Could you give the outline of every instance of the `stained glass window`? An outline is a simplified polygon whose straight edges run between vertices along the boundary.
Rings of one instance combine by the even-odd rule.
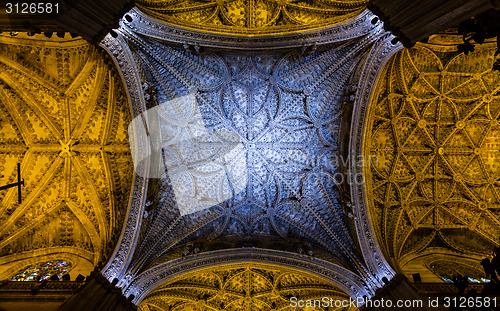
[[[441,278],[444,282],[451,283],[454,275],[463,275],[468,277],[469,283],[486,283],[490,281],[478,267],[464,264],[460,264],[454,261],[442,260],[438,260],[427,266],[434,274]],[[474,276],[472,277],[468,275]]]
[[[39,263],[24,269],[10,279],[10,281],[41,281],[49,279],[51,276],[56,275],[60,278],[70,270],[71,270],[72,266],[70,262],[60,260],[58,261],[51,261]]]
[[[490,279],[482,277],[478,278],[476,278],[468,277],[468,281],[471,283],[489,283],[490,281]],[[450,278],[445,277],[441,277],[445,282],[449,283],[453,283],[453,280]]]

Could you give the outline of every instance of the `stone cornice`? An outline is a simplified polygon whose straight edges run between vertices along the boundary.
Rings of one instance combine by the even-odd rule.
[[[319,29],[296,33],[276,35],[264,35],[252,36],[232,35],[212,33],[189,29],[167,24],[147,16],[138,9],[134,8],[126,14],[133,18],[130,23],[124,17],[120,22],[121,28],[128,28],[132,31],[138,34],[174,43],[216,48],[245,49],[275,49],[299,47],[332,43],[351,39],[366,35],[373,31],[378,27],[370,22],[376,17],[370,10],[366,10],[356,17],[343,23]]]
[[[110,280],[120,277],[130,261],[134,251],[141,224],[145,202],[148,183],[148,179],[140,177],[145,175],[136,173],[134,178],[128,210],[124,226],[118,243],[113,254],[102,272],[104,276]],[[146,110],[145,101],[138,72],[130,50],[122,40],[114,40],[109,33],[99,44],[111,55],[114,62],[118,69],[126,87],[127,96],[131,105],[132,116],[135,117]],[[135,169],[145,170],[149,170],[149,160],[145,160],[142,166]]]
[[[187,272],[195,271],[199,269],[225,264],[244,262],[265,263],[288,267],[304,271],[323,278],[331,282],[353,297],[372,296],[374,293],[367,290],[367,286],[364,282],[361,277],[351,271],[339,266],[320,259],[312,258],[288,252],[254,248],[242,248],[240,249],[230,249],[203,253],[170,261],[166,263],[156,266],[144,272],[132,279],[129,286],[123,290],[126,296],[132,294],[136,296],[133,302],[139,304],[145,296],[155,288],[169,280]]]
[[[375,286],[384,286],[381,280],[384,276],[389,278],[395,275],[394,271],[386,261],[376,239],[376,235],[371,223],[369,212],[368,197],[365,184],[355,178],[362,175],[365,182],[366,180],[364,169],[364,165],[360,167],[358,161],[358,156],[363,157],[363,149],[365,129],[365,125],[368,112],[368,108],[380,74],[385,64],[393,54],[403,47],[400,43],[393,44],[391,41],[395,38],[392,34],[388,33],[372,48],[367,58],[368,60],[362,71],[358,86],[352,117],[350,142],[351,160],[350,166],[351,170],[351,197],[353,201],[353,208],[357,232],[360,245],[365,259],[370,269],[372,274],[378,277],[380,283]]]

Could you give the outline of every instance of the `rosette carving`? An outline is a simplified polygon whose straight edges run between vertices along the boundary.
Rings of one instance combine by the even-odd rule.
[[[222,0],[204,1],[193,0],[181,1],[160,1],[142,0],[137,2],[138,7],[145,13],[166,23],[188,28],[217,33],[248,35],[260,35],[279,34],[316,29],[341,23],[353,18],[362,12],[368,2],[363,0],[321,1],[256,0],[232,0],[226,1]]]
[[[128,143],[126,128],[131,119],[125,91],[119,75],[111,61],[105,54],[81,39],[54,39],[50,41],[41,36],[27,37],[20,34],[15,38],[0,36],[0,170],[4,176],[0,183],[5,184],[17,178],[16,164],[20,163],[25,185],[22,192],[22,203],[18,205],[16,188],[0,192],[0,255],[11,256],[24,252],[42,254],[42,249],[49,253],[55,250],[78,254],[94,264],[108,255],[117,241],[126,214],[133,170]]]
[[[378,159],[365,171],[368,177],[367,192],[371,199],[370,206],[372,222],[386,255],[397,262],[405,256],[412,256],[432,247],[439,247],[471,256],[489,254],[495,245],[499,246],[500,226],[500,192],[498,180],[500,176],[499,154],[500,142],[500,75],[491,70],[495,48],[492,44],[486,44],[467,56],[456,52],[453,45],[453,36],[432,37],[429,44],[418,44],[414,48],[402,50],[392,57],[383,70],[371,104],[365,141],[365,155]]]

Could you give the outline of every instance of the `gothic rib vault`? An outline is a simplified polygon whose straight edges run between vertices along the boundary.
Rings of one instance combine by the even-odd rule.
[[[370,13],[364,12],[361,17],[328,29],[327,35],[311,34],[317,40],[322,40],[323,45],[295,48],[276,43],[272,51],[257,51],[245,50],[217,49],[219,40],[210,40],[199,46],[179,45],[169,40],[168,27],[135,9],[126,14],[114,35],[107,36],[102,44],[114,58],[122,73],[130,96],[134,117],[140,117],[147,109],[170,104],[181,98],[194,97],[203,118],[204,124],[210,133],[229,132],[236,134],[243,145],[240,156],[245,159],[246,187],[231,198],[210,208],[186,215],[180,213],[175,200],[175,192],[167,176],[157,179],[146,179],[144,173],[137,172],[126,232],[115,254],[103,272],[109,279],[117,278],[126,295],[133,294],[139,303],[149,291],[183,271],[189,271],[226,260],[266,261],[281,256],[289,257],[292,265],[309,267],[353,296],[373,295],[374,289],[382,285],[382,276],[391,277],[392,271],[378,255],[372,239],[362,249],[356,238],[356,219],[352,219],[346,170],[349,161],[348,150],[340,159],[339,140],[348,138],[351,118],[349,111],[351,103],[345,96],[349,83],[364,68],[367,54],[375,47],[389,45],[393,49],[399,47],[389,43],[393,37],[385,32]],[[203,189],[188,185],[198,193],[221,190],[220,180],[213,179],[211,188]],[[191,172],[187,184],[206,175],[202,172]],[[153,170],[159,167],[152,160]],[[147,165],[136,169],[149,170]]]
[[[122,234],[113,255],[101,273],[111,281],[116,278],[125,296],[132,294],[142,310],[237,309],[244,306],[285,310],[284,299],[300,285],[310,285],[309,295],[370,296],[395,272],[422,273],[424,281],[439,281],[455,272],[482,277],[477,261],[498,244],[498,112],[497,106],[498,74],[490,71],[494,47],[487,45],[467,57],[454,51],[457,36],[435,36],[426,44],[403,50],[388,60],[401,47],[368,10],[361,12],[364,2],[346,1],[305,3],[244,1],[188,2],[143,1],[121,19],[120,27],[102,41],[101,46],[110,53],[118,72],[102,53],[80,40],[2,37],[0,88],[2,114],[0,136],[4,181],[15,180],[15,161],[22,161],[26,182],[22,206],[15,204],[14,189],[0,194],[5,242],[2,268],[16,270],[37,263],[39,259],[86,261],[84,274],[101,260],[106,260],[124,221]],[[243,145],[237,156],[243,159],[237,169],[246,172],[245,187],[229,199],[194,214],[180,214],[170,178],[146,179],[142,171],[133,175],[125,128],[132,119],[125,104],[129,99],[133,117],[140,117],[144,111],[186,96],[192,96],[210,133],[232,132]],[[189,185],[195,194],[220,191],[225,185],[218,179],[207,180],[210,187],[202,189],[192,181],[208,175],[191,171]],[[329,4],[337,8],[327,27],[321,23],[303,24],[331,12],[324,9]],[[252,4],[267,6],[268,18],[253,16]],[[364,173],[366,183],[357,181],[355,173]],[[245,20],[232,14],[239,9]],[[247,289],[255,281],[256,289]]]
[[[184,239],[213,239],[221,236],[257,234],[304,238],[308,236],[327,249],[340,255],[344,264],[355,268],[358,263],[354,256],[355,243],[349,235],[345,224],[337,185],[342,177],[337,170],[335,159],[341,108],[328,103],[339,99],[332,90],[345,84],[351,63],[349,59],[339,60],[334,56],[356,48],[355,44],[349,44],[338,50],[331,50],[308,57],[290,54],[275,55],[260,55],[257,61],[254,56],[220,55],[209,53],[198,56],[142,39],[141,46],[130,40],[134,55],[144,56],[141,67],[148,71],[151,78],[148,82],[156,88],[157,102],[166,102],[170,98],[190,93],[196,96],[200,110],[204,115],[205,126],[212,132],[230,131],[239,135],[244,147],[242,151],[246,159],[247,187],[228,201],[201,212],[184,216],[178,214],[173,191],[166,179],[161,180],[156,192],[149,190],[152,207],[142,225],[146,233],[138,252],[139,256],[133,264],[141,262],[143,266],[151,263]],[[218,191],[218,180],[214,180],[212,189],[196,189],[196,191]],[[190,63],[190,69],[185,68],[182,63]],[[202,172],[194,178],[201,178]]]
[[[365,7],[367,1],[362,0],[322,1],[292,1],[270,0],[238,0],[226,1],[222,0],[206,1],[189,0],[185,1],[168,1],[142,0],[137,2],[138,8],[148,15],[172,25],[199,30],[200,32],[235,34],[244,36],[253,35],[273,35],[294,32],[302,32],[338,24],[353,18],[359,14]]]
[[[348,296],[341,290],[327,282],[317,277],[305,274],[301,271],[270,265],[244,263],[240,264],[225,265],[204,269],[178,277],[156,289],[143,301],[139,308],[140,311],[179,310],[177,311],[206,310],[216,310],[239,311],[243,310],[268,311],[281,310],[286,311],[295,309],[290,306],[289,296],[302,297],[304,299],[322,299],[322,297],[330,297],[335,300],[350,300]],[[325,310],[319,306],[308,309],[314,311]]]
[[[499,207],[500,197],[498,188],[500,135],[499,126],[500,102],[499,97],[500,83],[499,74],[491,69],[496,48],[492,42],[477,47],[475,52],[466,55],[455,52],[460,37],[449,33],[431,37],[428,44],[418,44],[413,48],[400,51],[385,66],[375,91],[367,122],[364,155],[375,155],[378,160],[365,170],[369,181],[366,190],[370,195],[370,212],[377,235],[384,252],[394,267],[408,274],[420,272],[424,281],[438,281],[437,276],[450,279],[453,274],[460,273],[479,279],[485,276],[479,260],[489,255],[494,247],[499,245],[500,227]]]
[[[130,117],[125,90],[119,75],[108,56],[82,39],[60,38],[50,40],[40,35],[32,37],[21,34],[14,38],[5,34],[0,36],[0,106],[1,112],[0,145],[1,185],[17,180],[16,163],[21,163],[21,173],[25,185],[22,189],[22,204],[17,203],[17,189],[13,188],[0,192],[0,256],[2,278],[11,278],[14,273],[31,265],[53,260],[67,260],[73,268],[72,275],[87,274],[101,261],[105,262],[117,241],[124,222],[131,186],[130,177],[133,172],[126,130]]]

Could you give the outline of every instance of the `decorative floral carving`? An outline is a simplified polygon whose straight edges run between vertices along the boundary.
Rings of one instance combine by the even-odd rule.
[[[297,254],[286,252],[272,250],[240,248],[218,251],[208,252],[186,258],[177,259],[154,267],[142,273],[134,278],[125,289],[125,295],[135,294],[135,302],[140,302],[150,292],[161,285],[183,274],[210,267],[244,262],[268,264],[285,267],[290,267],[320,276],[327,281],[338,287],[345,293],[352,297],[372,296],[374,292],[370,290],[364,280],[354,273],[342,267],[323,260],[305,258]]]
[[[290,297],[300,297],[300,299],[320,300],[324,297],[335,300],[349,300],[349,296],[332,284],[316,276],[297,270],[267,264],[245,263],[239,263],[207,268],[186,274],[169,281],[149,294],[142,302],[138,309],[142,311],[157,307],[168,309],[174,307],[178,310],[232,310],[260,310],[264,311],[285,309],[290,306]]]
[[[344,221],[336,184],[346,178],[337,171],[337,140],[340,118],[339,101],[352,67],[364,50],[368,49],[373,39],[363,37],[338,47],[306,55],[298,53],[261,54],[252,56],[218,54],[207,52],[196,55],[129,32],[123,36],[137,69],[141,74],[143,82],[134,85],[154,87],[158,103],[167,103],[171,99],[190,94],[195,96],[207,128],[211,132],[230,131],[239,135],[247,161],[248,187],[228,201],[192,215],[179,215],[168,179],[162,179],[158,193],[150,195],[154,208],[142,225],[145,232],[131,264],[148,265],[185,238],[214,238],[220,235],[245,234],[265,234],[287,236],[301,236],[325,247],[353,268],[364,264],[362,259],[356,257],[355,244]]]
[[[497,210],[500,205],[500,195],[498,181],[500,169],[498,156],[500,130],[498,118],[500,114],[500,78],[498,73],[491,70],[495,48],[491,45],[482,46],[467,56],[456,52],[444,45],[449,39],[438,41],[434,38],[430,44],[418,44],[415,48],[399,51],[386,66],[376,88],[368,117],[365,140],[365,156],[374,155],[378,159],[366,172],[369,179],[367,190],[373,198],[370,203],[371,218],[380,243],[387,255],[397,260],[405,255],[420,252],[429,247],[441,247],[471,255],[488,254],[494,245],[499,245],[500,221]]]
[[[368,113],[368,107],[380,73],[388,59],[398,50],[403,46],[399,43],[393,44],[394,35],[386,33],[381,35],[378,41],[371,50],[368,55],[364,67],[359,69],[359,80],[356,94],[354,96],[353,111],[351,128],[350,133],[350,153],[356,160],[359,156],[363,156],[363,149],[366,142],[364,137],[365,129],[364,123]],[[394,270],[390,267],[381,250],[371,221],[371,217],[368,203],[368,199],[371,194],[367,189],[366,176],[364,171],[366,167],[366,163],[360,166],[356,161],[351,161],[350,165],[351,175],[351,192],[353,203],[354,218],[358,235],[358,241],[371,274],[380,276],[373,281],[375,282],[373,286],[378,287],[383,286],[382,276],[388,277],[396,275]],[[355,183],[354,176],[362,173],[365,177],[364,183]]]
[[[30,37],[20,34],[16,38],[0,37],[0,170],[5,177],[0,180],[2,184],[10,182],[17,178],[16,163],[20,163],[25,186],[22,190],[22,203],[18,204],[14,189],[0,192],[0,247],[2,255],[53,247],[69,246],[91,251],[93,256],[86,259],[94,263],[109,256],[125,218],[131,184],[132,166],[126,130],[130,117],[126,94],[117,71],[107,56],[83,40],[61,39],[56,42],[51,42],[41,36]]]
[[[249,35],[278,34],[315,29],[344,22],[358,15],[365,7],[367,1],[360,0],[324,1],[316,1],[260,0],[232,0],[226,1],[222,0],[204,1],[195,0],[175,1],[160,1],[142,0],[137,2],[138,7],[146,14],[170,24],[217,33],[225,33]]]
[[[164,23],[146,15],[138,9],[133,9],[127,13],[129,19],[122,19],[120,29],[128,29],[138,34],[182,44],[191,50],[197,51],[206,46],[223,48],[246,49],[254,50],[257,49],[276,49],[288,47],[296,47],[305,48],[321,44],[332,43],[356,38],[371,33],[377,33],[380,24],[373,24],[372,22],[376,16],[368,10],[365,10],[357,16],[342,23],[318,29],[286,34],[275,34],[271,36],[262,35],[246,36],[237,35],[233,32],[227,33],[217,33],[204,31],[203,29],[190,29]],[[103,41],[109,41],[109,38]]]
[[[362,253],[369,258],[367,267],[347,227],[334,180],[322,175],[339,173],[329,158],[336,153],[337,138],[341,112],[339,108],[348,77],[361,62],[377,40],[386,40],[379,23],[371,24],[373,16],[367,11],[350,21],[315,32],[264,37],[250,37],[243,42],[235,36],[183,29],[156,21],[134,9],[122,21],[115,38],[107,36],[102,44],[113,56],[122,73],[130,96],[135,117],[150,107],[151,102],[159,104],[189,94],[195,95],[207,126],[212,130],[222,129],[237,132],[245,144],[245,152],[252,160],[250,170],[250,186],[232,199],[201,212],[180,217],[175,205],[174,196],[167,180],[153,181],[141,180],[136,186],[123,238],[113,259],[103,273],[110,279],[118,277],[120,286],[129,294],[141,295],[150,291],[161,277],[165,261],[170,260],[169,251],[180,243],[228,235],[294,236],[306,241],[303,245],[320,244],[327,248],[335,259],[353,271],[341,282],[345,283],[362,275],[367,279],[367,288],[374,288],[381,285],[381,276],[391,275],[371,233],[360,227],[370,249]],[[273,47],[275,52],[254,53],[221,53],[205,47],[222,47],[253,48]],[[305,46],[300,40],[330,43],[329,47]],[[337,272],[318,268],[318,273],[338,278]],[[373,51],[379,58],[388,54],[391,49]],[[303,46],[287,54],[278,48]],[[313,256],[315,251],[307,247],[300,256]],[[143,97],[154,88],[154,100]],[[185,257],[199,256],[192,248]],[[184,269],[192,269],[203,264],[193,263]],[[146,203],[145,187],[149,184],[150,188]],[[184,43],[184,50],[173,43]],[[207,251],[201,247],[201,256]],[[367,74],[371,79],[371,71],[367,69]],[[148,284],[137,284],[146,280]]]

